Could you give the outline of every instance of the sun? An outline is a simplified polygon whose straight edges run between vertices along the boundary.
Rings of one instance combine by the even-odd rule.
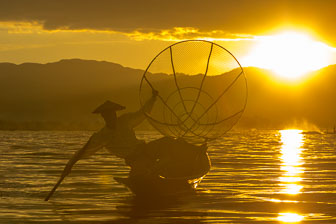
[[[290,79],[297,79],[310,72],[332,64],[332,59],[335,49],[321,42],[316,41],[308,35],[299,32],[287,31],[274,35],[257,38],[257,42],[255,46],[246,57],[242,59],[242,64],[245,66],[253,66],[268,69],[272,71],[277,75],[283,78]]]

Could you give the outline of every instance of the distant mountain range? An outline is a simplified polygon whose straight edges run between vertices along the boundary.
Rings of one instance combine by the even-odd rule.
[[[96,107],[108,99],[125,105],[130,112],[139,108],[139,84],[144,71],[125,67],[114,63],[89,60],[72,59],[46,64],[25,63],[18,65],[7,63],[0,63],[0,129],[21,129],[40,130],[51,129],[70,130],[87,129],[91,130],[98,129],[103,123],[100,117],[91,113]],[[331,129],[336,122],[336,65],[332,65],[309,74],[305,80],[298,84],[292,84],[276,80],[270,71],[252,67],[244,68],[248,82],[248,102],[246,110],[237,127],[242,128],[285,128],[294,127],[310,129],[314,127]],[[157,78],[163,80],[167,76],[163,74]]]

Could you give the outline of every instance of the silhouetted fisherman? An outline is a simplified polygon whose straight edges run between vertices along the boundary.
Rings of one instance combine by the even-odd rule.
[[[156,100],[158,93],[155,89],[152,92],[152,97],[138,111],[131,113],[126,113],[117,118],[116,112],[125,109],[125,107],[111,101],[107,101],[94,110],[93,113],[101,114],[105,121],[105,126],[99,131],[93,134],[83,148],[76,152],[66,165],[62,174],[59,180],[44,201],[48,201],[49,199],[65,177],[70,173],[73,166],[79,159],[92,155],[100,149],[105,147],[110,152],[118,157],[123,158],[127,161],[131,157],[137,154],[137,149],[141,149],[145,142],[137,139],[133,129],[146,119],[144,113],[150,112]]]

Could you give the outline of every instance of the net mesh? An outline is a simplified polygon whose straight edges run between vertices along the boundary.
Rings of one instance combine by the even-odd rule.
[[[202,142],[218,138],[232,128],[237,122],[245,109],[247,97],[247,87],[245,75],[242,68],[239,63],[231,53],[224,48],[214,43],[207,41],[194,40],[190,41],[183,41],[172,45],[165,49],[156,56],[149,65],[143,76],[140,87],[140,102],[142,105],[151,97],[153,88],[159,92],[158,99],[150,113],[145,113],[151,125],[164,135],[177,138],[183,138],[190,142]]]

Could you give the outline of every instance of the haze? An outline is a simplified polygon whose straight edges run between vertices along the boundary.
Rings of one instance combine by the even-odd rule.
[[[18,64],[30,62],[37,63],[52,63],[45,66],[35,64],[16,66],[9,64],[1,64],[0,76],[3,94],[1,98],[5,106],[0,109],[0,120],[11,122],[15,119],[27,122],[35,120],[30,102],[35,101],[37,108],[44,107],[46,117],[55,112],[54,117],[44,120],[55,121],[57,116],[64,118],[65,114],[76,114],[77,112],[63,111],[62,116],[56,111],[52,112],[37,99],[27,97],[32,95],[42,97],[41,92],[48,90],[53,99],[67,105],[67,99],[73,103],[81,101],[67,96],[71,89],[80,97],[86,96],[91,99],[82,107],[75,104],[82,115],[97,105],[110,92],[125,91],[124,87],[131,88],[134,94],[132,99],[137,99],[138,78],[128,78],[126,83],[108,83],[112,75],[104,72],[116,72],[113,76],[124,74],[120,70],[108,69],[95,72],[103,64],[81,61],[82,68],[73,69],[79,64],[73,61],[66,67],[61,67],[62,75],[55,70],[61,63],[55,63],[62,60],[74,58],[99,61],[107,61],[138,70],[137,75],[141,74],[140,70],[144,70],[155,55],[171,44],[184,39],[202,39],[214,41],[229,50],[236,57],[243,67],[257,67],[262,70],[263,79],[258,79],[258,86],[266,86],[271,91],[283,87],[292,90],[283,95],[276,93],[279,98],[272,101],[277,111],[270,110],[262,106],[269,101],[259,101],[256,106],[253,96],[260,93],[257,88],[251,92],[252,102],[248,108],[246,117],[249,117],[249,111],[259,112],[260,122],[268,127],[275,122],[283,124],[298,120],[329,128],[336,122],[332,116],[331,101],[334,97],[333,84],[324,80],[332,80],[335,74],[333,65],[336,61],[336,32],[333,28],[335,1],[294,0],[270,1],[265,0],[251,1],[245,0],[207,1],[182,1],[112,1],[102,0],[98,1],[80,0],[66,1],[20,0],[5,1],[0,2],[0,62]],[[50,82],[56,77],[61,88],[52,88],[42,81]],[[253,86],[255,82],[254,73],[247,69],[248,84]],[[79,85],[81,75],[86,76],[85,80],[95,85],[84,87]],[[314,84],[317,89],[308,91],[308,95],[297,95]],[[310,99],[304,97],[313,97],[318,105],[312,105]],[[138,101],[128,101],[135,109]],[[294,109],[288,105],[290,101],[298,106]],[[285,102],[289,93],[294,100]],[[277,115],[283,116],[279,121],[273,121]],[[43,119],[40,111],[34,116]],[[36,77],[35,68],[39,71],[40,77]],[[33,80],[37,80],[34,85],[28,86]],[[72,71],[82,73],[76,75]],[[248,126],[253,126],[250,120]],[[85,71],[88,66],[91,70]],[[46,102],[51,99],[46,97]]]

